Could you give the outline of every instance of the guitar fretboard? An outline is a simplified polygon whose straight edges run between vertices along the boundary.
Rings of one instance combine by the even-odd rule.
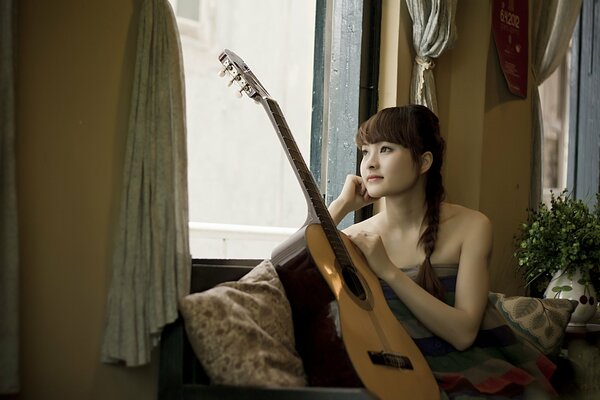
[[[355,270],[346,248],[343,243],[336,227],[330,215],[312,174],[307,166],[291,133],[281,110],[277,102],[270,98],[266,98],[261,102],[269,115],[281,141],[287,156],[300,182],[306,197],[309,208],[309,213],[318,220],[322,227],[339,264],[343,269],[346,267]]]

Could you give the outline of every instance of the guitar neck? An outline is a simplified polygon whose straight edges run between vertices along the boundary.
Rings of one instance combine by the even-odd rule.
[[[277,102],[268,97],[260,100],[268,115],[276,131],[281,142],[287,157],[302,187],[308,205],[309,213],[306,224],[313,223],[320,223],[333,250],[337,260],[342,267],[347,267],[354,269],[351,259],[327,208],[312,174],[306,164]]]

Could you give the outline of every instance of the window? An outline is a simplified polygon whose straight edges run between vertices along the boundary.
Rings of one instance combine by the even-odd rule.
[[[170,0],[173,9],[177,19],[178,27],[183,42],[185,42],[186,52],[190,51],[189,47],[201,47],[206,48],[211,45],[213,39],[214,23],[213,19],[215,11],[214,6],[216,1],[212,0]]]
[[[569,116],[569,87],[570,65],[570,54],[568,53],[563,62],[539,88],[543,119],[543,129],[544,137],[542,161],[543,165],[542,172],[543,201],[549,205],[551,192],[557,194],[567,187],[568,136]]]
[[[360,120],[376,111],[379,34],[381,0],[369,0],[351,3],[329,0],[264,0],[260,2],[204,0],[170,0],[176,14],[182,42],[187,104],[190,225],[190,245],[193,258],[268,258],[274,248],[304,224],[307,214],[305,197],[265,111],[248,98],[235,99],[235,89],[226,87],[228,82],[215,76],[220,69],[217,57],[225,47],[241,56],[281,108],[304,158],[328,202],[339,193],[345,174],[355,172],[357,151],[351,144]]]
[[[544,124],[543,186],[544,190],[544,200],[548,202],[551,190],[557,193],[566,188],[577,198],[592,206],[596,201],[595,195],[600,190],[600,121],[598,111],[598,94],[600,90],[600,74],[598,68],[598,37],[597,28],[600,24],[600,8],[596,6],[596,1],[584,0],[579,20],[574,30],[571,47],[563,62],[550,78],[540,87]]]
[[[265,0],[259,2],[204,0],[171,0],[181,37],[186,87],[188,138],[188,170],[190,233],[190,247],[194,258],[269,258],[272,249],[300,227],[306,218],[306,206],[303,194],[265,111],[248,98],[236,99],[234,87],[227,87],[227,80],[218,76],[220,68],[218,57],[223,48],[229,48],[244,59],[284,112],[289,126],[308,164],[311,126],[315,1]]]
[[[569,116],[569,134],[568,155],[567,186],[578,198],[592,206],[596,201],[595,196],[600,187],[600,119],[598,101],[600,90],[600,77],[598,44],[600,40],[598,29],[600,25],[600,8],[595,0],[583,0],[582,9],[578,23],[575,28],[572,46],[571,61]]]

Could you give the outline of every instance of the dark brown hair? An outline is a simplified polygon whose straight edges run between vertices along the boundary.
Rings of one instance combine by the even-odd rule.
[[[432,153],[432,165],[427,172],[425,192],[427,209],[424,218],[427,224],[426,228],[419,239],[419,245],[423,246],[426,255],[425,259],[421,265],[417,279],[417,283],[434,296],[442,299],[444,295],[443,286],[433,270],[430,258],[435,249],[440,217],[440,207],[445,195],[441,172],[445,146],[445,140],[440,136],[439,121],[436,115],[425,106],[417,105],[406,105],[408,106],[386,108],[371,117],[361,125],[356,136],[356,143],[359,148],[364,144],[370,144],[385,141],[398,144],[410,150],[414,165],[420,165],[421,155],[428,151]]]

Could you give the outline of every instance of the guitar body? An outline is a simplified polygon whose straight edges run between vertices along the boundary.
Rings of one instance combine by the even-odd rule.
[[[412,399],[439,399],[438,385],[423,355],[387,305],[378,277],[371,270],[362,254],[346,235],[342,235],[342,239],[348,249],[354,264],[369,290],[367,295],[371,297],[372,309],[368,310],[362,307],[344,285],[344,281],[336,264],[334,253],[328,245],[323,231],[319,225],[314,224],[307,227],[307,242],[312,258],[335,295],[339,305],[342,336],[346,349],[357,372],[366,387],[381,399],[396,399],[404,397]],[[385,365],[379,365],[369,356],[369,352],[385,352],[406,357],[413,368]]]
[[[302,252],[289,263],[275,265],[293,310],[298,350],[304,361],[309,383],[315,386],[364,386],[380,399],[439,399],[439,387],[423,355],[388,307],[377,276],[372,272],[362,254],[348,238],[342,234],[342,239],[362,280],[368,288],[366,301],[359,300],[347,289],[334,253],[321,226],[317,224],[310,224],[297,233],[303,235],[308,254]],[[408,362],[410,367],[393,362],[391,366],[385,363],[379,364],[370,357],[370,352],[402,356],[400,363]]]
[[[277,271],[291,306],[297,350],[302,358],[309,384],[313,386],[352,387],[364,386],[380,399],[439,400],[438,385],[423,355],[388,307],[379,280],[370,269],[362,254],[347,237],[337,230],[311,173],[304,161],[281,110],[241,58],[229,50],[224,50],[219,58],[224,67],[223,74],[228,74],[247,96],[262,104],[275,129],[307,199],[309,214],[303,227],[273,251],[271,260]]]

